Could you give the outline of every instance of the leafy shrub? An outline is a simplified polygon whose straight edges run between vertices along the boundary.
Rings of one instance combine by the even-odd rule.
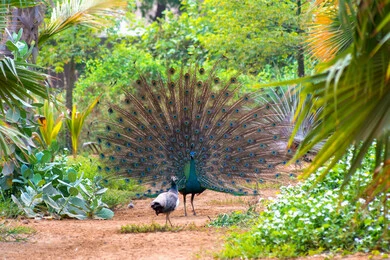
[[[78,173],[79,178],[81,174],[86,178],[92,180],[96,177],[95,176],[99,175],[97,169],[98,162],[98,158],[93,156],[86,157],[80,155],[76,157],[70,157],[64,158],[66,163],[68,166],[74,168]]]
[[[131,199],[136,197],[136,193],[132,191],[125,190],[121,190],[113,189],[109,188],[106,193],[102,195],[102,201],[107,204],[108,207],[112,209],[119,205],[124,205],[129,203]]]
[[[128,203],[132,198],[136,198],[136,194],[140,192],[142,188],[134,181],[127,179],[119,178],[121,177],[115,178],[116,177],[106,175],[103,171],[98,171],[97,165],[99,164],[97,157],[87,157],[79,156],[75,158],[71,157],[67,157],[67,164],[72,165],[79,175],[83,174],[83,176],[93,181],[98,175],[102,179],[100,184],[108,190],[102,195],[102,201],[111,209],[119,205],[124,205]]]
[[[291,257],[319,253],[323,251],[362,251],[367,252],[375,248],[386,251],[390,250],[390,240],[388,236],[389,218],[389,200],[384,204],[378,198],[372,202],[363,210],[365,202],[362,198],[356,202],[355,198],[368,183],[372,176],[370,172],[376,156],[370,155],[365,160],[359,171],[341,191],[343,175],[347,166],[342,160],[332,169],[331,173],[321,183],[313,183],[321,171],[311,177],[304,182],[294,187],[283,187],[280,194],[260,215],[256,223],[249,232],[232,234],[228,239],[221,256],[227,258],[243,257],[247,258],[268,257]]]
[[[144,188],[136,183],[135,181],[127,178],[124,179],[119,177],[109,179],[108,177],[104,181],[104,186],[108,188],[107,192],[103,196],[103,201],[111,208],[112,208],[118,205],[123,205],[129,203],[130,200],[138,197],[137,194],[143,193]]]
[[[145,51],[136,48],[133,44],[121,43],[114,44],[113,48],[104,53],[100,59],[91,60],[86,63],[86,72],[84,76],[80,77],[76,85],[74,94],[77,99],[77,103],[80,105],[102,93],[106,93],[102,100],[103,102],[116,100],[119,98],[118,93],[122,93],[122,88],[127,87],[137,79],[139,72],[151,72],[151,75],[165,71],[165,67],[161,65],[161,61],[154,60],[151,54]]]
[[[102,178],[98,176],[92,181],[82,176],[78,176],[75,169],[66,165],[66,156],[61,157],[57,161],[51,162],[51,157],[50,152],[46,151],[35,154],[37,161],[33,164],[28,165],[24,164],[21,167],[21,177],[12,181],[22,183],[23,188],[19,200],[16,196],[12,195],[12,199],[25,214],[29,217],[34,217],[49,214],[58,217],[66,216],[79,219],[93,218],[108,219],[113,217],[113,212],[107,208],[107,205],[102,202],[101,195],[108,189],[101,186]]]

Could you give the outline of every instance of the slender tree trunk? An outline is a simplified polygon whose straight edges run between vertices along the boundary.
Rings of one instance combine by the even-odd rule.
[[[66,94],[66,108],[71,111],[72,111],[73,103],[73,92],[74,86],[76,79],[76,65],[74,60],[72,56],[70,61],[66,64],[64,66],[64,82]],[[66,134],[66,145],[71,153],[72,148],[71,135],[69,129],[67,129]]]
[[[298,49],[297,57],[298,67],[298,77],[303,77],[305,76],[305,72],[304,57],[304,51],[302,46],[299,46]]]
[[[166,9],[167,8],[167,4],[164,0],[163,2],[161,1],[157,1],[157,9],[155,15],[153,19],[155,22],[158,18],[162,18],[163,17],[163,13]]]
[[[297,70],[298,76],[298,77],[302,77],[305,75],[304,58],[304,50],[302,45],[299,45],[298,47],[297,54],[298,72]],[[301,13],[301,4],[302,6],[301,0],[297,0],[297,12],[298,20]],[[300,30],[300,25],[298,25],[298,34],[301,34],[302,32],[301,28]]]

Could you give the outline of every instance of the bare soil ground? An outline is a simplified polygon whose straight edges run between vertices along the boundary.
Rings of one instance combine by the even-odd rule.
[[[129,224],[149,224],[154,223],[165,224],[165,215],[156,216],[150,205],[151,199],[133,201],[135,205],[134,209],[123,208],[116,210],[113,220],[30,220],[19,221],[19,224],[31,226],[38,232],[26,242],[10,243],[0,243],[0,258],[5,259],[213,259],[213,253],[222,248],[223,238],[225,230],[212,228],[202,228],[198,230],[171,232],[124,234],[120,233],[121,226]],[[187,196],[187,211],[189,216],[184,217],[184,206],[180,195],[180,204],[177,210],[171,214],[171,222],[175,226],[195,225],[199,227],[205,226],[209,220],[214,218],[221,213],[227,213],[237,210],[247,210],[249,203],[255,203],[258,198],[250,197],[236,197],[231,195],[209,191],[205,191],[200,196],[196,196],[194,202],[197,215],[193,217],[189,200],[191,196]],[[275,195],[276,190],[265,190],[262,196],[266,197]]]
[[[135,205],[134,209],[123,208],[116,210],[113,220],[87,220],[83,221],[77,220],[19,220],[12,224],[30,226],[38,232],[26,242],[0,243],[0,259],[136,259],[214,259],[214,253],[219,251],[223,245],[223,239],[226,234],[226,229],[207,228],[203,227],[220,213],[229,213],[233,211],[248,209],[249,205],[254,203],[259,199],[252,197],[236,197],[231,195],[209,191],[205,192],[195,198],[196,217],[192,215],[190,203],[186,204],[189,216],[185,217],[183,208],[182,197],[180,197],[181,203],[177,210],[171,214],[171,220],[174,226],[196,225],[199,229],[174,232],[167,232],[124,234],[120,233],[121,226],[129,224],[149,224],[154,223],[165,224],[165,215],[156,216],[150,206],[151,199],[133,201]],[[337,257],[334,259],[368,259],[368,255],[356,254],[348,257]],[[262,197],[266,198],[275,196],[277,189],[262,190]],[[307,257],[306,259],[325,259],[326,256]]]

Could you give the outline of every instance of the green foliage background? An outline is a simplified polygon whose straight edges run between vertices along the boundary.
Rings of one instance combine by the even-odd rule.
[[[247,258],[272,257],[293,257],[318,254],[324,252],[341,253],[346,254],[359,251],[368,252],[375,248],[385,252],[390,250],[390,239],[388,229],[390,222],[388,217],[390,205],[388,200],[384,205],[385,194],[366,205],[365,199],[353,200],[357,195],[361,193],[370,182],[372,177],[371,173],[375,164],[375,155],[374,146],[372,146],[357,174],[353,176],[351,182],[341,191],[344,174],[348,167],[344,162],[345,158],[337,163],[322,182],[317,183],[316,179],[326,167],[322,168],[304,182],[296,186],[282,187],[280,194],[271,201],[261,200],[266,205],[266,209],[258,215],[253,213],[251,209],[247,212],[228,215],[222,214],[209,225],[220,227],[225,226],[241,226],[246,223],[243,227],[250,230],[246,232],[236,231],[226,239],[224,250],[220,253],[222,258],[232,258],[243,257]],[[348,151],[348,157],[352,157],[352,151]]]

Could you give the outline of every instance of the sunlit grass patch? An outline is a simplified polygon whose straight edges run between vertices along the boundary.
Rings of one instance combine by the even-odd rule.
[[[121,227],[120,232],[123,233],[143,233],[164,232],[170,232],[189,231],[198,231],[204,229],[205,227],[200,226],[196,226],[193,222],[183,226],[179,226],[161,225],[157,223],[153,222],[150,224],[140,224],[142,225],[134,224],[130,224],[122,226]]]
[[[5,222],[1,223],[0,224],[0,242],[21,242],[25,241],[32,235],[36,232],[33,228],[24,226],[12,226]]]
[[[233,226],[242,228],[251,226],[258,217],[260,215],[256,212],[254,207],[250,207],[247,211],[235,211],[229,214],[224,213],[219,215],[208,224],[208,226],[217,227],[233,227]]]
[[[246,204],[248,203],[247,200],[241,197],[237,197],[233,198],[228,198],[221,200],[214,199],[207,202],[207,205],[222,206],[231,205]]]

